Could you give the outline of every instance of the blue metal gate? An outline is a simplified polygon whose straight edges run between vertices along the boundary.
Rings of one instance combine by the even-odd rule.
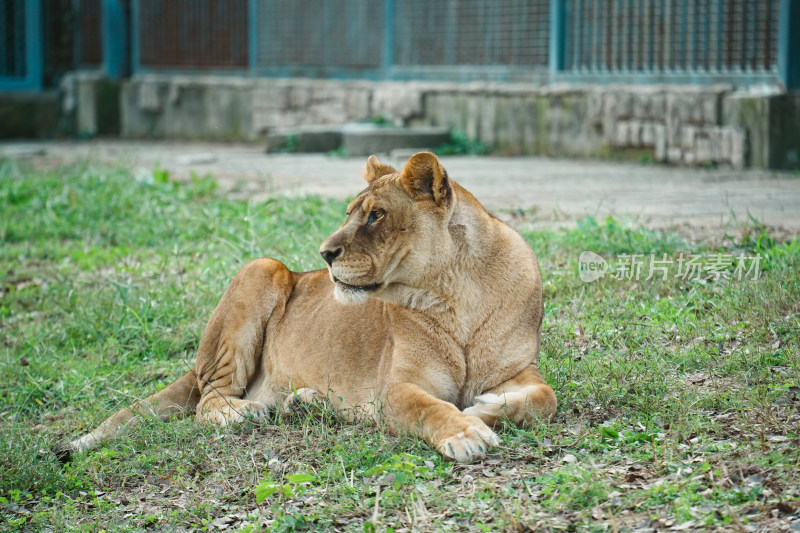
[[[0,89],[21,91],[26,90],[39,90],[42,85],[42,45],[40,0],[0,0]]]
[[[780,0],[568,0],[565,6],[564,29],[565,33],[563,71],[565,80],[595,81],[694,82],[736,81],[778,83],[778,57]]]
[[[800,86],[800,0],[257,0],[71,0],[76,12],[76,67],[101,68],[111,77],[150,72],[193,72],[274,76],[290,76],[408,80],[560,82],[639,83],[719,83]],[[37,89],[42,87],[42,6],[56,0],[0,0],[0,89]]]

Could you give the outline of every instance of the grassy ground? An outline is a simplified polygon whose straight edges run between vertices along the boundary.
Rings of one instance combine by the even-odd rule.
[[[204,323],[232,275],[247,260],[264,255],[280,258],[295,270],[322,267],[317,244],[345,218],[343,203],[317,199],[274,199],[259,204],[228,200],[218,194],[210,177],[179,186],[157,171],[152,182],[135,181],[127,171],[86,165],[43,174],[0,161],[0,530],[277,530],[462,530],[613,531],[696,530],[757,531],[800,530],[800,444],[800,241],[776,243],[758,228],[722,249],[610,221],[584,220],[574,229],[548,232],[520,230],[540,257],[545,283],[546,309],[541,369],[561,401],[555,422],[527,430],[509,427],[499,433],[504,443],[481,464],[466,466],[444,463],[435,452],[415,439],[384,434],[368,426],[346,424],[323,409],[290,419],[220,430],[186,419],[166,424],[150,420],[93,453],[80,454],[63,467],[49,451],[61,437],[80,434],[120,407],[165,385],[190,367]],[[645,280],[648,262],[639,281],[609,276],[584,284],[577,275],[577,256],[586,249],[601,254],[613,266],[627,261],[626,254],[668,254],[668,278]],[[720,253],[727,272],[733,274],[737,256],[763,255],[758,280],[714,279],[713,269],[692,280],[677,276],[680,254],[703,254],[707,268]]]

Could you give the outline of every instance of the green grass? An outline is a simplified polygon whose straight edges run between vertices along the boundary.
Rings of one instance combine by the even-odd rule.
[[[800,393],[798,371],[800,336],[800,241],[777,243],[760,226],[726,248],[687,242],[676,235],[587,218],[568,231],[521,231],[539,256],[545,280],[546,315],[540,368],[561,401],[555,422],[527,430],[509,427],[500,432],[503,443],[481,465],[448,464],[418,439],[388,435],[369,425],[343,423],[324,408],[287,419],[220,430],[187,419],[165,423],[149,420],[96,451],[79,455],[62,467],[50,451],[60,438],[84,432],[116,409],[171,382],[190,366],[203,326],[230,278],[245,261],[266,255],[282,259],[293,270],[323,267],[316,248],[344,219],[344,203],[313,198],[244,202],[225,199],[208,177],[176,185],[162,171],[155,183],[138,183],[127,170],[88,165],[41,172],[0,161],[0,529],[77,531],[175,529],[288,530],[516,530],[619,531],[684,524],[700,530],[774,530],[796,518],[800,488]],[[682,254],[763,255],[763,270],[758,280],[615,279],[612,273],[590,284],[579,280],[576,260],[584,249],[601,254],[612,267],[629,254],[655,255],[676,260]]]
[[[432,150],[438,155],[487,155],[491,150],[485,145],[479,141],[468,137],[465,132],[458,130],[452,130],[450,142],[440,145]]]

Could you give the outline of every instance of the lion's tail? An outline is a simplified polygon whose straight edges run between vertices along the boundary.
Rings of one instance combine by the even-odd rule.
[[[200,392],[194,370],[190,370],[174,382],[162,390],[136,403],[129,408],[124,408],[108,418],[92,431],[68,443],[61,445],[56,452],[62,461],[68,461],[72,453],[88,450],[93,448],[103,441],[117,434],[126,428],[139,423],[145,416],[156,416],[162,420],[166,420],[172,417],[179,417],[194,412],[200,399]]]

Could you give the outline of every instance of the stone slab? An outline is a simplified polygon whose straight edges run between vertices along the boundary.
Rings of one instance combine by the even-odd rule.
[[[355,124],[302,126],[274,130],[269,134],[267,152],[322,153],[342,148],[346,154],[356,156],[368,155],[378,153],[389,153],[397,149],[432,149],[450,141],[450,129],[443,127],[417,127],[413,128],[389,127],[366,123],[353,123]]]
[[[267,152],[287,152],[310,153],[328,152],[340,148],[342,144],[342,126],[330,125],[317,125],[315,126],[304,126],[274,130],[268,135],[267,146]]]
[[[344,128],[342,146],[347,154],[353,156],[364,156],[377,153],[388,153],[395,149],[410,148],[428,150],[435,148],[450,141],[450,128],[435,127],[399,128],[372,127],[358,128]]]

